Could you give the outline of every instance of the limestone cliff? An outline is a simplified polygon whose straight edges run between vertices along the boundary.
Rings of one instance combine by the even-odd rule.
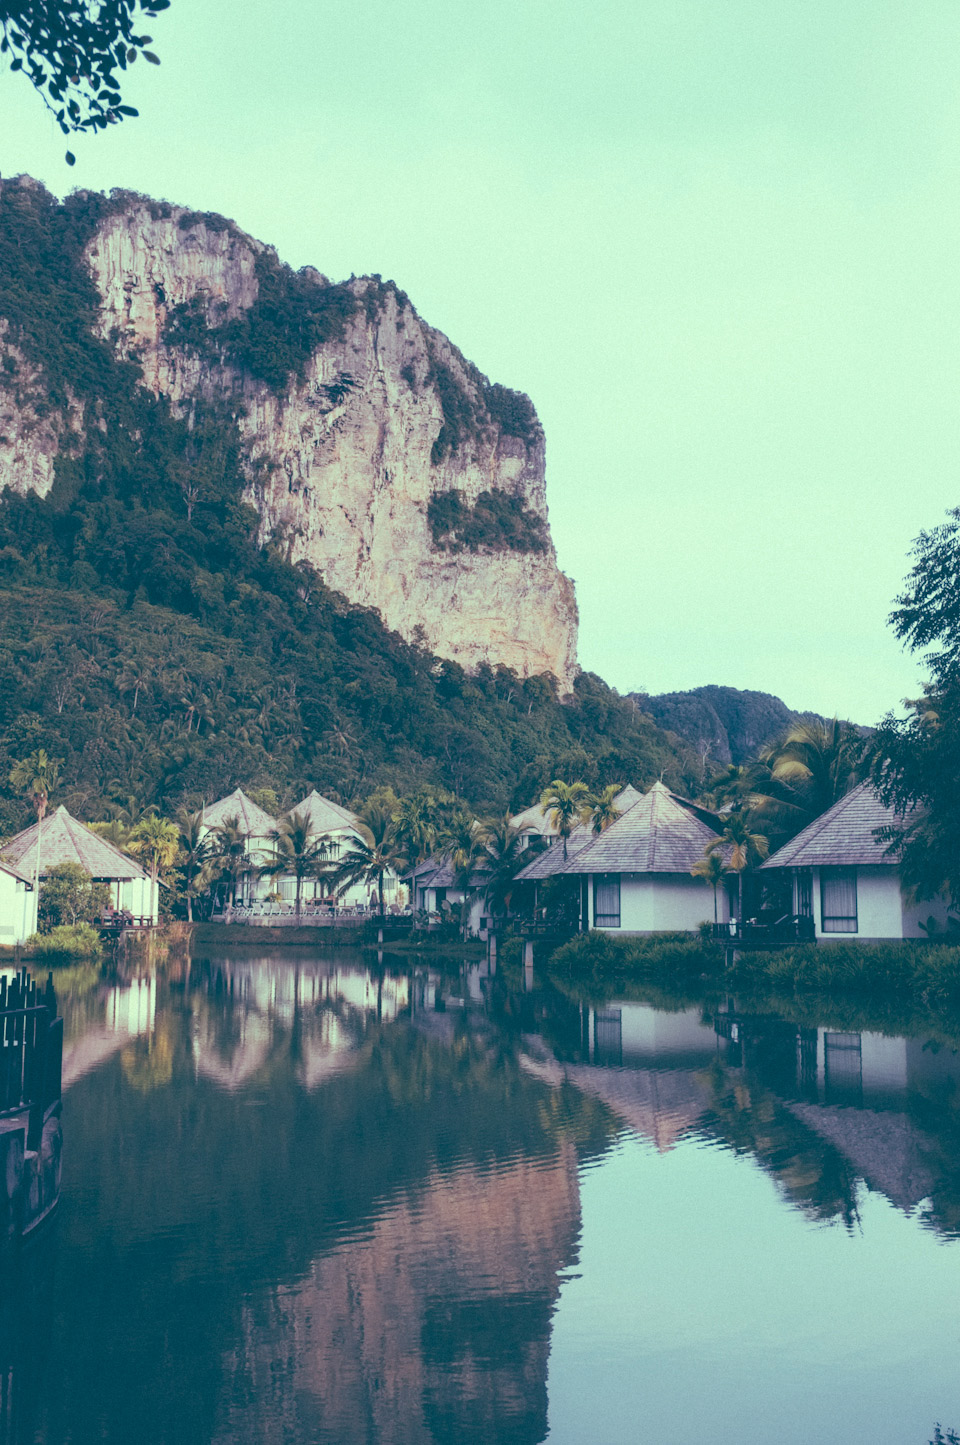
[[[264,380],[227,341],[257,307],[270,308],[263,289],[281,270],[273,252],[228,222],[129,195],[107,209],[86,252],[102,300],[101,331],[124,354],[138,359],[145,384],[187,415],[198,401],[225,400],[237,407],[249,475],[248,497],[260,514],[262,538],[281,543],[291,561],[309,563],[350,601],[377,609],[387,626],[470,669],[484,662],[505,664],[524,676],[552,672],[567,691],[576,672],[576,606],[572,582],[559,571],[547,528],[543,433],[527,398],[490,385],[443,336],[423,322],[402,292],[376,278],[360,278],[337,287],[315,272],[297,273],[314,306],[336,302],[335,323],[292,374]],[[69,402],[58,410],[39,404],[43,382],[15,361],[0,375],[0,485],[45,493],[52,484],[56,450],[82,422]],[[430,514],[431,497],[456,491],[468,509],[487,493],[511,503],[531,537],[503,541],[488,531],[467,550],[455,532],[439,539]]]

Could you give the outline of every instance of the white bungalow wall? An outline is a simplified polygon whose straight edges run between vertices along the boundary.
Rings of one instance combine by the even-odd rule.
[[[812,885],[813,912],[816,939],[828,942],[856,939],[869,940],[924,938],[928,934],[919,926],[932,916],[940,927],[945,925],[949,909],[946,901],[940,898],[912,904],[903,894],[897,869],[893,866],[876,865],[857,867],[857,931],[852,933],[823,932],[819,868],[813,870]]]
[[[37,895],[33,888],[25,882],[0,869],[0,944],[11,946],[21,943],[37,931]]]
[[[612,934],[640,934],[664,931],[696,931],[703,922],[713,922],[713,889],[693,876],[681,874],[620,874],[620,927],[601,929]],[[725,924],[729,918],[728,901],[722,888],[718,890],[718,921]],[[594,875],[589,875],[588,905],[589,909],[589,927],[594,929]]]

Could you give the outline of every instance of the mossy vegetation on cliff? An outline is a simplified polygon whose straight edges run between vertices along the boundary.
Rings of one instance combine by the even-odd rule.
[[[548,550],[548,538],[546,526],[539,514],[525,507],[521,498],[499,490],[481,492],[473,503],[468,502],[459,489],[431,494],[428,504],[428,518],[435,547],[449,552],[512,551],[542,553]]]

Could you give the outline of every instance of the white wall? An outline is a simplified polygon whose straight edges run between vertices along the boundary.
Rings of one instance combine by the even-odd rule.
[[[622,874],[620,890],[620,927],[601,930],[612,934],[646,933],[664,931],[696,931],[703,921],[713,922],[713,890],[701,880],[685,874]],[[729,917],[727,900],[722,889],[718,889],[718,920],[725,923]],[[589,900],[590,926],[594,928],[594,875],[590,875]]]
[[[37,931],[37,895],[31,885],[0,869],[0,944],[9,946],[21,943]]]
[[[906,904],[902,896],[898,870],[893,864],[857,867],[857,932],[824,933],[822,923],[820,869],[813,869],[813,906],[816,938],[827,942],[848,939],[877,940],[926,936],[917,924],[919,919],[925,920],[932,913],[944,921],[947,908],[933,901],[919,906]]]
[[[158,913],[152,884],[150,878],[138,879],[121,880],[116,886],[118,896],[118,908],[129,911],[134,917],[148,918],[155,924],[158,920]]]
[[[672,1057],[688,1060],[693,1055],[708,1063],[717,1053],[717,1038],[712,1024],[704,1025],[700,1008],[668,1014],[643,1004],[612,1000],[603,1010],[619,1009],[621,1017],[621,1039],[624,1058],[668,1060]]]

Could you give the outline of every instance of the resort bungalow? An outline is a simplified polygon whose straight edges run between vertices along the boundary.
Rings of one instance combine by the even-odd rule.
[[[894,810],[883,804],[870,782],[860,784],[763,863],[763,869],[787,872],[792,880],[794,914],[813,920],[815,938],[826,941],[852,937],[867,941],[925,937],[931,929],[945,926],[950,906],[944,898],[913,902],[901,885],[897,859],[888,852],[888,843],[877,837],[878,831],[901,822]]]
[[[467,930],[470,935],[476,937],[484,934],[489,922],[485,891],[489,874],[481,867],[476,868],[471,875],[467,891],[463,889],[448,859],[432,857],[425,860],[403,877],[403,881],[409,886],[414,910],[442,916],[445,908],[459,907],[469,898],[470,908]]]
[[[135,861],[71,816],[61,805],[39,825],[35,823],[13,838],[2,850],[0,865],[11,865],[24,877],[32,880],[35,876],[39,834],[40,876],[43,880],[53,868],[64,863],[78,864],[95,882],[108,885],[112,907],[120,911],[125,911],[145,924],[156,924],[158,917],[158,906],[150,877]]]
[[[514,828],[523,832],[521,846],[527,848],[538,840],[542,847],[550,847],[559,841],[559,833],[548,812],[539,804],[535,804],[509,819]],[[615,804],[622,815],[644,796],[629,783],[616,797]],[[594,836],[588,822],[575,827],[568,842],[568,851],[575,838],[578,845],[590,840]]]
[[[37,912],[38,900],[32,880],[13,865],[0,859],[0,944],[9,946],[21,943],[37,931]]]
[[[677,930],[696,930],[703,921],[713,921],[713,898],[710,888],[690,871],[718,835],[698,816],[699,812],[658,781],[599,836],[586,827],[569,840],[565,861],[561,844],[553,845],[518,873],[518,881],[537,881],[551,877],[568,877],[580,880],[580,928],[638,934]],[[718,919],[726,923],[729,917],[726,890],[718,890]]]
[[[259,870],[273,862],[276,856],[276,846],[272,836],[278,827],[277,821],[251,800],[241,789],[237,788],[229,795],[203,808],[201,815],[205,838],[216,835],[233,823],[237,824],[244,839],[244,867],[237,881],[237,903],[247,904],[268,894],[276,886],[272,880],[263,881]]]

